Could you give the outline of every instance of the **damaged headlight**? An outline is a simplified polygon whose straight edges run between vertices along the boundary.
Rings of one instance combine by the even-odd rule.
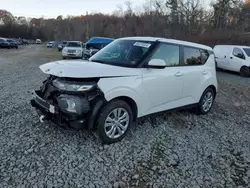
[[[58,79],[55,79],[52,83],[54,86],[61,90],[70,91],[87,91],[92,89],[95,85],[93,84],[89,84],[73,83],[73,82],[71,83],[62,81]]]
[[[85,98],[80,97],[76,96],[61,94],[57,99],[58,105],[60,109],[64,112],[74,113],[80,115],[83,113],[85,113],[89,112],[90,108],[89,101]]]

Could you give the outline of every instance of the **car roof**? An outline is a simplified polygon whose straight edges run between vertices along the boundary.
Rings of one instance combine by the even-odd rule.
[[[126,38],[121,38],[119,39],[126,40],[136,40],[140,41],[155,42],[157,41],[162,42],[177,44],[187,46],[198,48],[200,48],[208,50],[212,50],[212,48],[208,46],[196,43],[190,42],[179,40],[171,39],[156,37],[124,37]]]
[[[245,48],[250,48],[250,46],[236,45],[217,45],[213,48],[218,47],[232,47]]]
[[[88,43],[109,43],[115,40],[113,38],[99,37],[94,37],[90,38],[87,42]]]

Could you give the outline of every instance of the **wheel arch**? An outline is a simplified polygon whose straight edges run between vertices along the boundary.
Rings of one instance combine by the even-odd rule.
[[[214,98],[215,98],[217,94],[217,90],[215,86],[214,85],[210,85],[205,89],[210,88],[213,90],[214,94]]]
[[[133,115],[133,120],[135,121],[137,119],[138,115],[138,108],[136,102],[134,101],[135,100],[127,96],[120,96],[115,98],[114,98],[110,101],[117,100],[121,100],[127,103],[131,108]]]

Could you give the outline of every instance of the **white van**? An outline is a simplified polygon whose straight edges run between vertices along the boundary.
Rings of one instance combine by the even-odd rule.
[[[211,110],[217,91],[217,84],[214,55],[211,47],[183,41],[168,39],[148,37],[130,37],[115,40],[92,56],[89,60],[64,60],[48,63],[40,66],[40,68],[45,74],[49,75],[40,89],[33,92],[32,106],[38,109],[42,114],[39,120],[49,119],[61,126],[68,126],[80,129],[86,127],[90,130],[97,130],[103,142],[109,144],[121,140],[127,133],[137,118],[164,111],[174,109],[181,107],[195,107],[200,114],[206,114]]]
[[[214,52],[216,60],[217,68],[219,68],[236,72],[239,72],[241,76],[247,77],[250,76],[250,47],[248,46],[242,46],[224,45],[218,45],[214,47]]]

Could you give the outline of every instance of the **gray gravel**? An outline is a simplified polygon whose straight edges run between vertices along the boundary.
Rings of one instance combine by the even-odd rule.
[[[31,96],[30,92],[41,85],[41,81],[46,77],[38,70],[38,65],[54,60],[60,59],[60,55],[56,50],[34,45],[22,47],[18,50],[0,50],[0,137],[0,187],[88,187],[92,188],[103,187],[201,187],[249,187],[250,177],[250,93],[249,78],[239,78],[245,80],[238,82],[239,76],[233,74],[228,77],[219,75],[219,85],[220,89],[212,112],[205,116],[198,116],[190,111],[176,112],[154,117],[142,119],[138,121],[128,136],[121,142],[108,146],[102,146],[95,135],[85,131],[66,130],[58,127],[52,123],[47,122],[43,124],[39,123],[37,114],[29,104]],[[230,73],[221,73],[225,75]]]

